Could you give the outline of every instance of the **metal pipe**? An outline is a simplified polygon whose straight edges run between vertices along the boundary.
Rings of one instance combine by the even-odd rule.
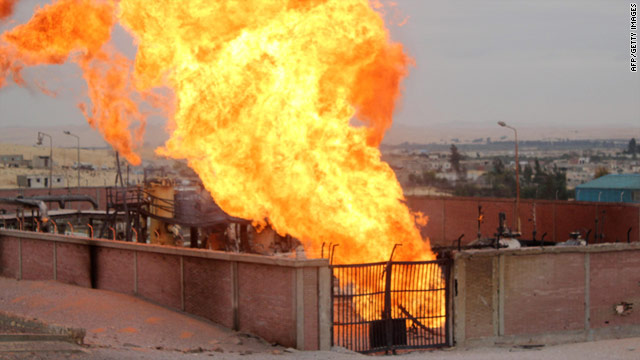
[[[134,232],[136,240],[135,242],[138,242],[139,238],[138,240],[138,232],[135,228],[135,227],[132,226],[132,231]]]
[[[40,232],[40,222],[34,217],[31,219],[36,222],[37,225],[36,232]]]
[[[60,208],[64,208],[66,202],[89,202],[92,206],[94,210],[99,208],[97,201],[92,197],[88,195],[75,194],[68,194],[66,195],[54,195],[34,196],[23,200],[37,200],[47,202],[56,202],[59,204]]]
[[[94,229],[92,225],[91,224],[87,224],[88,228],[89,226],[90,232],[90,238],[93,239],[94,235]]]
[[[54,233],[57,234],[58,232],[57,228],[57,224],[53,219],[49,219],[47,220],[51,221],[52,224],[53,222],[54,228]]]
[[[400,243],[396,243],[392,249],[392,250],[389,261],[387,262],[391,262],[396,248],[400,246],[402,246],[402,244]]]
[[[17,197],[15,198],[0,198],[0,203],[7,203],[16,204],[33,208],[38,208],[40,212],[40,218],[43,220],[48,218],[48,210],[47,206],[44,201],[37,199],[28,198],[30,199],[19,198]],[[16,211],[16,217],[19,215]]]
[[[114,228],[113,227],[109,227],[109,228],[112,232],[113,234],[113,239],[115,242],[116,238],[116,232]]]
[[[479,205],[478,208],[477,228],[477,238],[480,239],[481,237],[481,225],[484,221],[484,214],[482,210],[482,205]]]
[[[71,233],[74,233],[74,229],[72,224],[68,221],[66,222],[67,224],[71,229]]]
[[[332,247],[331,251],[330,260],[330,265],[334,264],[333,263],[333,259],[335,254],[335,248],[340,245],[338,244],[334,244]]]
[[[460,253],[461,250],[461,239],[465,236],[464,232],[463,234],[461,234],[457,240],[457,248]]]

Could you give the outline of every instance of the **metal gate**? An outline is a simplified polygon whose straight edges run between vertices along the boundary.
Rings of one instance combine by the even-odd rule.
[[[447,259],[433,261],[419,262],[385,262],[349,265],[332,265],[332,304],[333,308],[332,345],[339,346],[362,353],[436,347],[450,346],[449,281],[451,261]]]

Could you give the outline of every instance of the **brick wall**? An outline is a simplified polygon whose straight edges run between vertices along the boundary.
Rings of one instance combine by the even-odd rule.
[[[546,241],[566,241],[570,232],[578,230],[584,234],[591,228],[590,240],[593,240],[596,232],[595,219],[599,219],[598,232],[605,236],[599,242],[626,242],[628,228],[632,229],[630,234],[631,242],[640,241],[640,204],[605,203],[566,201],[535,200],[535,209],[537,224],[537,239],[547,232]],[[482,205],[484,213],[484,222],[481,226],[482,236],[492,237],[498,226],[498,213],[506,212],[508,226],[514,227],[515,199],[461,197],[407,196],[407,204],[412,211],[420,211],[429,216],[429,223],[422,231],[422,235],[430,238],[432,244],[439,246],[448,246],[462,234],[466,234],[461,243],[466,244],[477,238],[477,218],[478,206]],[[52,195],[80,194],[88,195],[97,200],[100,210],[106,207],[106,191],[104,187],[88,187],[72,188],[53,188]],[[533,199],[521,199],[519,210],[523,237],[531,240],[533,228]],[[5,197],[47,195],[49,189],[0,189],[0,197]],[[91,209],[91,205],[85,202],[69,203],[68,208],[87,210]],[[57,203],[48,203],[49,209],[58,209]],[[10,205],[0,204],[9,211],[13,211]]]
[[[558,242],[568,240],[570,232],[581,231],[583,235],[590,229],[590,242],[594,241],[596,231],[604,236],[597,242],[627,242],[627,232],[631,227],[630,238],[632,242],[640,242],[640,204],[602,203],[566,201],[535,200],[535,209],[537,228],[537,240],[541,238],[542,234],[547,233],[545,240]],[[423,236],[428,237],[434,246],[450,246],[461,234],[465,235],[461,243],[467,244],[477,238],[477,229],[478,206],[482,206],[484,214],[484,222],[481,226],[481,234],[486,237],[493,237],[498,226],[498,213],[505,212],[508,226],[515,230],[514,223],[515,203],[514,199],[446,197],[416,196],[409,196],[406,203],[412,211],[421,211],[429,217],[428,225],[421,230]],[[523,239],[532,239],[534,201],[529,199],[521,199],[519,209]],[[598,230],[595,222],[598,217]]]
[[[138,296],[172,308],[201,316],[228,327],[258,335],[271,342],[306,350],[328,350],[330,346],[330,275],[327,259],[302,260],[250,255],[82,238],[68,236],[0,229],[0,276],[34,280],[54,280],[75,285],[109,290]]]
[[[554,343],[572,341],[583,341],[602,338],[640,336],[640,313],[635,311],[622,315],[615,313],[616,304],[624,303],[640,304],[640,243],[626,244],[604,244],[585,247],[573,247],[533,248],[513,250],[481,250],[456,253],[454,264],[454,280],[458,289],[454,296],[454,336],[457,343],[464,345],[507,343]]]

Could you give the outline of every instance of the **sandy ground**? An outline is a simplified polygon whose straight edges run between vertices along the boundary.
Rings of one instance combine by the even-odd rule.
[[[70,351],[67,343],[63,351],[30,351],[43,344],[21,345],[34,347],[28,351],[14,352],[0,351],[0,359],[168,359],[309,359],[344,359],[365,358],[365,356],[344,350],[303,352],[274,345],[254,336],[230,330],[203,319],[162,307],[132,296],[101,290],[94,290],[48,281],[20,281],[0,277],[0,310],[29,318],[36,318],[45,323],[86,329],[85,345]],[[640,338],[623,339],[540,347],[532,349],[517,347],[502,347],[466,349],[454,348],[414,352],[397,355],[398,359],[441,359],[445,360],[486,359],[570,359],[640,359]],[[48,349],[56,349],[53,344]]]

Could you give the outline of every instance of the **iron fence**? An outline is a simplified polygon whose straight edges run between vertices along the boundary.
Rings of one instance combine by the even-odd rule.
[[[450,345],[449,335],[449,278],[451,261],[447,259],[421,262],[388,262],[348,265],[331,265],[333,282],[332,291],[333,320],[332,335],[333,345],[344,347],[362,353],[436,347]]]

